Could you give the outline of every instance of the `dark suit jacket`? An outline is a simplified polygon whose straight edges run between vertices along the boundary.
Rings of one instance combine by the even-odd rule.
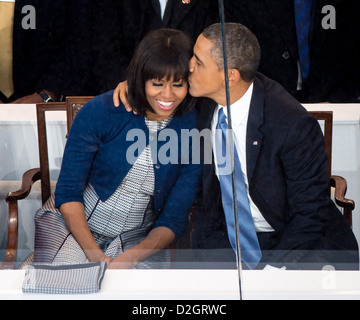
[[[14,65],[13,69],[15,92],[13,99],[36,92],[41,89],[48,89],[63,95],[96,95],[114,88],[121,81],[125,79],[127,67],[134,53],[136,47],[147,32],[164,27],[174,28],[184,31],[195,40],[204,28],[218,20],[218,13],[217,0],[191,0],[189,4],[183,4],[181,0],[169,0],[163,22],[160,15],[160,5],[158,0],[79,0],[75,1],[65,0],[61,1],[17,0],[15,9],[14,28]],[[36,30],[26,30],[22,28],[22,20],[25,16],[21,11],[24,5],[33,5],[36,11]]]
[[[109,0],[103,0],[106,4],[107,15],[102,18],[97,17],[98,26],[96,29],[102,33],[95,37],[93,43],[96,58],[94,62],[95,66],[94,84],[101,92],[109,90],[115,87],[120,80],[124,80],[126,76],[126,70],[137,46],[144,36],[150,31],[162,28],[172,28],[180,30],[186,33],[195,41],[204,28],[219,20],[218,13],[217,0],[191,0],[189,4],[183,4],[181,0],[168,0],[167,6],[163,21],[161,18],[159,0],[123,0],[119,1]],[[104,9],[99,8],[97,12],[102,12]],[[113,28],[117,24],[117,30]],[[103,40],[101,46],[99,40]]]
[[[139,9],[136,13],[141,14],[142,19],[136,23],[136,28],[142,31],[142,36],[150,30],[154,30],[162,27],[178,29],[183,31],[186,33],[195,41],[204,28],[215,22],[219,22],[218,5],[218,0],[192,0],[187,4],[180,0],[169,0],[166,9],[163,20],[161,19],[160,12],[160,7],[159,0],[138,0],[139,4]]]
[[[262,51],[262,58],[259,71],[283,85],[287,90],[301,102],[359,102],[360,92],[360,63],[359,59],[360,53],[360,33],[358,19],[359,5],[357,0],[315,0],[310,33],[311,69],[310,74],[301,92],[297,92],[298,66],[297,68],[298,52],[296,31],[293,0],[225,0],[226,12],[228,21],[239,22],[250,28],[258,38]],[[322,21],[326,14],[321,13],[324,5],[333,5],[336,10],[336,30],[325,30],[322,26]]]
[[[325,152],[323,134],[317,121],[292,97],[277,83],[259,73],[254,82],[254,90],[250,108],[246,140],[247,150],[247,170],[250,196],[264,217],[275,231],[266,241],[259,241],[263,251],[269,251],[268,262],[285,262],[294,263],[300,261],[308,250],[357,250],[357,243],[349,227],[329,196],[329,178],[326,171],[327,163],[327,156]],[[202,187],[194,231],[194,248],[228,247],[228,241],[224,236],[224,216],[221,204],[221,193],[219,183],[215,175],[214,164],[204,165]],[[216,103],[207,102],[202,106],[199,119],[201,119],[200,128],[209,128]]]

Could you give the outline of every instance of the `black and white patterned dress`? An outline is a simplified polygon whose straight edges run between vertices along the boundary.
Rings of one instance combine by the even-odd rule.
[[[102,203],[91,184],[85,188],[83,196],[86,215],[89,227],[96,242],[106,255],[115,258],[125,251],[135,246],[145,239],[153,227],[158,217],[153,208],[153,197],[155,182],[154,170],[151,150],[149,145],[143,151],[113,195],[106,201]],[[60,212],[54,206],[53,196],[35,215],[35,263],[48,263],[65,264],[84,263],[88,262],[85,254],[75,239],[70,233]],[[169,268],[169,250],[163,250],[138,264],[137,268]],[[155,132],[164,128],[170,123],[171,118],[160,122],[145,120],[150,132]]]

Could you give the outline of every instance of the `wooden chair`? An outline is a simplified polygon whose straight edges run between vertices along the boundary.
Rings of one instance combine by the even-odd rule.
[[[334,200],[338,206],[342,209],[344,216],[352,228],[352,213],[355,208],[355,203],[353,200],[347,199],[345,197],[347,190],[347,182],[343,177],[337,176],[332,175],[332,147],[333,125],[333,111],[311,111],[310,114],[319,121],[324,121],[324,131],[325,147],[327,155],[329,160],[328,164],[327,171],[330,177],[331,187],[333,188],[334,196]]]
[[[67,111],[67,128],[69,132],[72,123],[77,113],[84,104],[89,101],[92,97],[69,97],[66,102],[46,103],[40,103],[36,105],[37,113],[38,141],[39,147],[39,155],[40,167],[28,170],[22,177],[22,185],[19,191],[11,192],[6,196],[6,201],[8,204],[9,211],[8,218],[8,232],[6,249],[4,263],[3,267],[6,269],[11,269],[15,267],[17,254],[18,236],[18,201],[25,199],[30,194],[32,187],[35,182],[40,180],[41,186],[41,196],[43,205],[51,196],[51,188],[49,164],[48,151],[48,143],[47,139],[46,120],[45,116],[46,112],[59,111]]]
[[[23,174],[21,187],[18,191],[10,192],[6,197],[6,201],[8,204],[8,229],[7,242],[4,263],[4,268],[13,268],[16,262],[18,239],[18,201],[26,198],[30,193],[34,183],[39,180],[41,181],[41,194],[42,202],[45,203],[51,194],[51,190],[49,166],[48,151],[45,113],[52,111],[66,111],[66,103],[41,103],[36,105],[37,113],[38,143],[39,143],[39,154],[40,168],[31,169]]]
[[[89,96],[74,96],[72,97],[67,97],[66,101],[67,121],[67,126],[68,132],[69,132],[74,119],[77,114],[84,105],[90,100],[95,97]]]

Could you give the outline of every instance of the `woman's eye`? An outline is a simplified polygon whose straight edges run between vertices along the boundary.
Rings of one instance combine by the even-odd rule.
[[[177,84],[173,84],[174,87],[179,88],[183,87],[185,85],[183,83],[179,83]]]
[[[160,87],[164,84],[161,83],[153,82],[152,85],[156,87]]]

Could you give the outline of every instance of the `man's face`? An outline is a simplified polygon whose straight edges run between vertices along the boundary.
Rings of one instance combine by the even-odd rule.
[[[190,87],[189,92],[194,97],[206,97],[211,98],[216,101],[219,94],[223,94],[225,86],[224,81],[224,71],[219,69],[217,64],[211,54],[211,50],[213,46],[212,42],[202,35],[200,35],[194,47],[194,55],[190,62],[190,73],[189,81]]]

